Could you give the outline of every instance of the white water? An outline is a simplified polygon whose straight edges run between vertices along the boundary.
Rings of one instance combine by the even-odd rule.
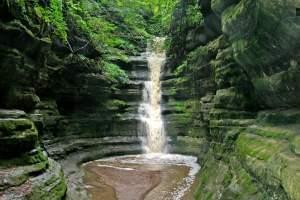
[[[96,167],[103,168],[110,168],[122,171],[137,171],[140,169],[136,165],[144,166],[146,171],[156,171],[158,170],[165,173],[164,170],[171,166],[184,166],[189,168],[189,173],[170,190],[165,190],[166,188],[162,187],[155,192],[162,196],[168,196],[167,200],[184,200],[186,193],[190,192],[191,188],[193,185],[197,174],[200,168],[196,157],[173,154],[167,154],[166,135],[165,136],[164,124],[161,112],[161,84],[160,75],[166,59],[165,53],[163,49],[164,42],[164,38],[155,38],[149,46],[146,53],[141,56],[141,60],[146,54],[150,74],[149,76],[149,80],[144,82],[143,96],[143,100],[139,108],[139,117],[142,123],[139,131],[140,131],[142,135],[146,135],[146,141],[143,141],[143,146],[147,154],[123,156],[107,158],[92,162],[105,162],[103,163],[98,163]],[[86,185],[87,188],[92,186]],[[84,166],[89,164],[87,162]],[[163,184],[169,184],[164,182],[163,182]]]
[[[166,146],[166,137],[164,128],[164,124],[161,113],[161,82],[160,77],[161,71],[166,59],[165,51],[163,49],[164,42],[164,38],[156,38],[148,45],[147,52],[147,57],[148,65],[150,73],[149,81],[144,81],[143,97],[143,101],[140,106],[139,111],[139,115],[142,122],[142,130],[146,133],[147,139],[143,144],[144,148],[147,153],[162,153],[167,151]]]

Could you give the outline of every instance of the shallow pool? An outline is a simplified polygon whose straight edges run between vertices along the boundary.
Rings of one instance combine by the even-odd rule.
[[[89,195],[92,200],[165,200],[193,200],[193,193],[196,188],[197,179],[196,176],[200,169],[196,157],[173,154],[141,154],[143,155],[138,155],[115,157],[108,158],[89,162],[83,165],[84,173],[85,171],[84,184]]]

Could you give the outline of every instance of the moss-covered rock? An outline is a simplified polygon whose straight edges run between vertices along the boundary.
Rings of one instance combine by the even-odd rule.
[[[27,152],[35,148],[37,144],[38,138],[38,133],[34,125],[30,120],[26,119],[0,119],[0,147],[1,157],[12,157],[24,153],[22,152]]]
[[[232,87],[226,89],[218,90],[214,99],[214,103],[216,108],[226,108],[234,110],[242,110],[252,108],[254,107],[255,102],[251,101],[253,99],[250,99],[238,90],[237,88]]]
[[[200,174],[200,183],[196,195],[196,199],[274,199],[282,200],[291,199],[299,199],[298,178],[299,146],[299,91],[299,54],[299,18],[295,16],[296,7],[300,6],[296,0],[259,0],[221,1],[217,0],[207,1],[192,2],[180,0],[181,9],[176,10],[175,14],[184,16],[184,10],[190,6],[199,7],[204,19],[203,25],[210,28],[221,24],[222,30],[205,42],[194,46],[190,50],[184,43],[186,38],[191,39],[186,28],[198,30],[200,36],[206,36],[208,30],[196,25],[189,27],[190,22],[179,21],[178,15],[175,24],[182,29],[171,32],[171,44],[169,52],[170,60],[167,64],[166,74],[177,73],[178,78],[187,77],[189,85],[181,85],[192,93],[191,97],[186,96],[185,102],[192,99],[201,102],[191,117],[193,124],[194,136],[209,142],[199,148],[206,146],[208,150],[205,155],[200,155],[202,167]],[[164,88],[173,88],[170,81]],[[179,90],[177,95],[185,93]],[[206,129],[205,135],[200,131]],[[176,110],[174,105],[170,110]],[[169,92],[166,96],[173,96]]]
[[[255,200],[261,200],[265,199],[265,195],[261,192],[259,186],[251,176],[240,164],[236,158],[232,154],[230,159],[230,163],[214,159],[212,155],[210,155],[210,159],[205,162],[205,166],[202,168],[199,174],[200,183],[198,187],[197,191],[195,195],[195,199],[199,200],[216,199],[220,199],[224,200],[231,199],[237,199],[244,200],[248,199]]]
[[[217,14],[220,15],[222,14],[224,10],[233,4],[237,3],[239,1],[235,0],[230,0],[226,1],[218,0],[212,0],[211,3],[212,10]]]
[[[243,164],[256,178],[262,182],[269,193],[280,197],[280,199],[299,199],[299,189],[298,189],[299,176],[297,176],[297,172],[300,160],[293,148],[297,146],[298,135],[296,134],[295,129],[291,127],[285,129],[281,128],[254,127],[241,133],[237,141],[237,147],[236,149],[238,154],[242,160]],[[293,178],[290,174],[294,174]]]
[[[60,200],[64,198],[66,191],[66,185],[64,181],[63,174],[60,165],[56,162],[50,159],[48,168],[42,173],[35,176],[30,177],[27,181],[20,185],[16,185],[15,187],[12,187],[0,192],[2,198],[7,199],[11,199],[34,200],[40,199],[55,200]]]
[[[299,93],[294,91],[300,91],[300,81],[299,83],[300,71],[296,67],[288,66],[287,70],[268,76],[261,77],[253,80],[254,85],[256,94],[260,101],[267,107],[275,108],[280,107],[291,107],[299,104]]]
[[[0,110],[0,129],[0,195],[2,199],[30,199],[34,200],[39,199],[62,199],[66,191],[66,186],[64,182],[64,177],[59,164],[49,158],[46,152],[39,146],[38,132],[32,121],[28,119],[23,111],[18,111]]]
[[[222,15],[222,29],[223,33],[227,35],[230,39],[231,40],[236,40],[242,38],[246,38],[251,35],[252,35],[256,28],[257,24],[257,20],[258,16],[257,11],[257,2],[253,0],[249,0],[249,1],[242,0],[237,4],[232,6],[225,10],[223,14]]]
[[[29,179],[32,174],[39,174],[44,172],[48,167],[49,162],[47,157],[44,152],[43,158],[33,158],[33,155],[30,159],[28,158],[26,159],[25,157],[17,159],[11,160],[0,161],[0,169],[1,173],[0,186],[0,190],[3,190],[23,184]]]
[[[241,11],[244,15],[248,12],[256,13],[255,18],[258,24],[250,29],[251,31],[255,27],[255,30],[249,36],[245,35],[242,39],[235,42],[233,44],[236,60],[241,64],[245,66],[257,66],[252,69],[248,68],[248,70],[254,71],[256,69],[260,68],[259,66],[270,63],[284,55],[286,51],[291,50],[297,46],[297,42],[299,35],[299,22],[294,17],[295,1],[276,1],[278,2],[270,1],[249,1],[256,6],[252,9],[244,9],[244,13],[242,10],[243,6],[249,2],[247,1],[241,1],[239,6],[232,10],[235,12]],[[254,20],[249,19],[251,23]],[[266,45],[272,43],[274,45]],[[248,23],[244,23],[246,26]]]

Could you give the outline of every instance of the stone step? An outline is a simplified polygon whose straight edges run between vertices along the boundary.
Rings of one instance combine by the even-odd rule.
[[[245,111],[241,111],[235,110],[237,111],[232,110],[220,109],[212,109],[209,114],[210,119],[213,120],[230,119],[252,119],[256,118],[257,113]]]
[[[26,113],[24,111],[20,110],[14,110],[0,109],[0,118],[19,118],[26,117]]]
[[[9,158],[17,156],[25,152],[27,152],[35,148],[37,144],[38,140],[38,133],[35,127],[32,122],[28,119],[22,118],[24,119],[19,119],[7,118],[5,119],[0,119],[0,158],[4,157],[5,158]]]
[[[233,127],[247,127],[253,124],[256,121],[253,119],[242,119],[244,120],[236,119],[223,119],[221,120],[210,120],[209,123],[210,128],[221,127],[228,127],[226,126]]]

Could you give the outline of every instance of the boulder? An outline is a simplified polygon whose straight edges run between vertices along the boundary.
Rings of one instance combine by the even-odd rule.
[[[30,120],[26,119],[13,119],[8,118],[4,119],[0,119],[0,156],[3,157],[11,157],[16,156],[25,152],[27,152],[35,148],[37,144],[38,138],[38,133],[34,125]]]

